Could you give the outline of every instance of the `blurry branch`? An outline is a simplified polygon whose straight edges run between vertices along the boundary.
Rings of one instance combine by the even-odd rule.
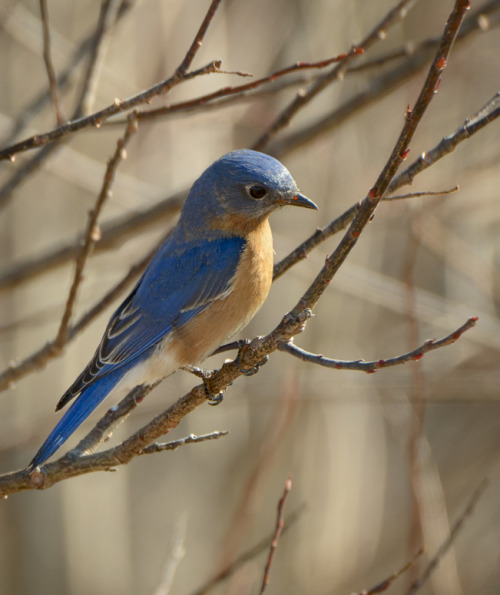
[[[94,101],[100,64],[102,64],[106,50],[110,32],[117,21],[123,4],[118,0],[106,0],[102,3],[95,34],[95,40],[90,49],[90,55],[83,80],[82,86],[72,119],[78,118],[89,112]]]
[[[95,34],[91,38],[92,44],[89,44],[90,58],[82,83],[78,102],[72,116],[72,120],[79,117],[94,89],[95,75],[99,58],[102,57],[103,51],[104,41],[110,31],[111,21],[114,17],[114,0],[106,0],[103,5],[101,11]],[[44,146],[38,153],[33,156],[16,171],[12,174],[0,189],[0,207],[6,203],[10,198],[15,189],[26,180],[30,178],[30,175],[42,166],[45,162],[61,145],[67,139],[62,139],[49,145]]]
[[[256,505],[262,494],[262,486],[266,485],[266,480],[273,472],[278,454],[283,444],[285,436],[291,427],[297,411],[299,401],[298,378],[296,374],[290,374],[282,383],[279,393],[279,397],[273,409],[272,415],[267,423],[257,452],[253,454],[251,465],[241,489],[226,530],[222,539],[222,545],[218,554],[215,568],[219,570],[228,566],[240,550],[250,529],[255,526],[256,519],[255,517]],[[244,347],[244,341],[238,348]]]
[[[49,132],[35,135],[13,145],[0,149],[0,160],[11,159],[19,152],[40,147],[69,135],[74,132],[90,126],[101,127],[105,120],[116,114],[130,110],[142,104],[150,102],[154,97],[166,94],[174,87],[183,82],[209,73],[220,72],[221,60],[214,60],[201,68],[193,71],[187,71],[202,43],[203,38],[221,0],[212,0],[206,15],[194,39],[183,60],[172,76],[129,98],[125,99],[116,98],[112,104],[88,116],[73,120]]]
[[[76,70],[81,61],[91,52],[95,52],[95,47],[99,44],[99,40],[102,34],[99,25],[97,29],[84,39],[75,49],[66,67],[61,71],[56,80],[59,89],[62,91],[66,89],[75,77]],[[14,123],[11,131],[8,137],[2,142],[6,146],[13,144],[21,132],[28,124],[43,108],[50,99],[50,90],[43,89],[40,93],[23,108],[19,117]],[[134,4],[133,0],[122,0],[117,13],[115,24],[132,8]],[[101,13],[100,20],[102,20],[102,15],[106,14],[108,5],[114,0],[105,0],[101,7]]]
[[[197,386],[117,446],[104,451],[82,456],[73,456],[71,452],[31,473],[23,470],[0,476],[0,496],[22,490],[48,488],[56,482],[75,476],[100,470],[108,470],[113,467],[127,463],[142,452],[145,447],[177,426],[184,417],[207,401],[207,391],[213,395],[222,392],[247,370],[253,368],[267,356],[279,349],[281,342],[288,342],[296,335],[303,331],[313,308],[356,243],[362,231],[369,221],[376,207],[387,191],[396,172],[408,153],[408,146],[422,117],[433,98],[459,28],[469,7],[469,0],[457,0],[446,25],[441,42],[413,109],[408,109],[405,123],[388,161],[368,195],[362,202],[352,223],[335,250],[327,259],[319,274],[295,306],[267,336],[255,338],[240,350],[236,361],[226,361],[219,370],[212,372],[202,385]],[[135,388],[121,403],[106,414],[110,416],[131,400],[136,403],[147,395],[153,386]],[[136,405],[132,404],[130,410]]]
[[[261,595],[265,592],[270,581],[270,572],[274,557],[274,555],[278,545],[279,539],[283,530],[284,526],[283,512],[286,501],[292,486],[292,481],[290,477],[285,482],[283,494],[278,503],[277,510],[277,517],[275,531],[270,545],[270,549],[264,573],[260,594]]]
[[[96,246],[97,251],[104,251],[115,245],[129,234],[136,233],[156,223],[159,219],[175,214],[180,208],[187,189],[161,201],[150,209],[132,217],[118,220],[104,225],[102,239]],[[64,263],[76,256],[82,238],[78,238],[69,244],[58,248],[42,256],[15,265],[0,275],[0,291],[13,287]],[[299,259],[303,258],[315,247],[347,226],[359,208],[358,203],[327,226],[314,234],[275,267],[274,278],[279,277]],[[437,46],[439,42],[438,38],[423,42],[410,52],[412,60],[418,60],[418,69],[411,62],[399,68],[398,72],[383,76],[374,83],[382,94],[390,92],[396,84],[400,84],[424,66],[428,58],[428,50]],[[350,100],[332,113],[330,125],[323,121],[316,128],[322,132],[331,128],[334,122],[338,125],[348,117],[354,116],[361,107],[365,107],[380,97],[377,93],[368,92]],[[500,10],[500,0],[494,0],[479,8],[466,22],[457,39],[464,40],[471,33],[481,30],[480,15],[484,18],[492,12]],[[269,152],[279,157],[298,146],[309,142],[315,138],[315,133],[305,134],[300,133],[296,140],[291,137],[286,138],[277,145],[270,147]],[[478,131],[482,126],[473,128],[468,127],[468,135],[457,134],[459,130],[448,138],[451,142],[451,150],[435,156],[434,161],[452,151],[456,145]],[[497,111],[493,111],[488,118],[481,118],[483,127],[499,115]],[[389,189],[391,193],[405,184],[394,181]],[[196,100],[198,108],[211,97],[204,96]],[[190,102],[160,108],[164,110],[175,110],[177,106],[186,105]],[[138,112],[138,117],[147,119],[150,112]],[[18,176],[16,184],[27,176],[28,171],[24,171],[22,176]],[[398,52],[408,55],[409,50],[404,48]],[[0,204],[5,194],[0,188]],[[52,150],[45,147],[39,155]],[[14,190],[10,184],[7,194]],[[360,69],[370,66],[366,64],[358,67]],[[428,160],[432,150],[426,153]],[[388,78],[393,81],[393,85],[389,84]],[[422,169],[429,166],[424,163]]]
[[[380,99],[405,82],[425,67],[432,53],[439,45],[440,37],[435,37],[416,43],[408,43],[397,49],[363,63],[348,66],[345,72],[346,76],[373,69],[402,58],[407,58],[405,63],[396,67],[390,72],[379,77],[367,89],[351,98],[341,108],[337,108],[328,116],[300,131],[287,137],[268,148],[267,152],[279,157],[312,140],[318,135],[330,130],[361,109]],[[288,80],[281,80],[282,75],[305,69],[327,67],[330,63],[330,59],[314,63],[300,62],[296,65],[244,85],[222,88],[214,92],[187,101],[176,103],[151,110],[138,110],[138,120],[146,120],[161,118],[181,112],[213,110],[235,105],[239,101],[251,101],[263,96],[274,94],[288,88],[316,82],[319,77],[303,76]],[[500,24],[500,0],[492,0],[467,17],[456,41],[465,41],[472,34],[481,31],[488,31]],[[114,119],[107,122],[106,126],[115,126],[123,124],[123,119]],[[335,58],[331,58],[331,62],[346,58],[345,54]],[[364,48],[354,48],[350,51],[364,53]]]
[[[466,507],[454,524],[452,528],[449,536],[441,546],[430,561],[418,579],[412,584],[407,592],[407,595],[412,595],[418,591],[424,584],[439,564],[442,559],[453,543],[468,517],[470,516],[488,486],[489,481],[485,478],[480,483],[472,495]]]
[[[390,182],[387,191],[388,196],[384,196],[383,200],[392,200],[391,194],[406,184],[411,184],[415,176],[434,164],[440,159],[453,152],[458,145],[495,120],[500,116],[500,93],[496,93],[494,97],[471,119],[466,119],[463,125],[450,135],[442,139],[435,147],[424,153]],[[281,261],[274,266],[274,279],[279,277],[300,260],[304,259],[313,249],[328,238],[334,235],[346,227],[359,212],[362,206],[362,202],[358,202],[323,228],[319,229]]]
[[[242,566],[247,562],[253,559],[268,548],[273,536],[271,535],[262,540],[252,548],[242,554],[218,573],[209,581],[204,585],[195,591],[190,595],[205,595],[222,582],[231,576]],[[303,503],[286,518],[282,532],[282,535],[286,533],[299,518],[306,508]]]
[[[39,0],[43,32],[43,55],[48,77],[50,94],[56,117],[56,122],[58,126],[62,125],[65,120],[61,109],[59,93],[56,77],[52,61],[50,31],[48,11],[46,0]]]
[[[433,38],[417,44],[407,60],[370,81],[361,91],[351,97],[343,104],[335,108],[329,113],[304,127],[289,134],[271,144],[267,149],[268,153],[278,156],[284,153],[288,153],[330,132],[365,108],[388,95],[425,68],[433,52],[439,46],[440,38]],[[482,7],[478,8],[474,14],[467,18],[462,29],[457,37],[457,43],[470,38],[472,34],[488,30],[500,24],[500,0],[493,0]],[[487,18],[492,13],[496,18]]]
[[[20,363],[12,363],[5,371],[0,374],[0,390],[7,388],[11,383],[35,369],[45,365],[48,360],[60,354],[62,349],[74,334],[74,330],[69,326],[75,303],[79,286],[83,278],[83,270],[87,259],[93,247],[100,237],[100,230],[97,225],[97,219],[106,200],[110,195],[112,183],[117,169],[122,160],[126,158],[126,147],[131,137],[137,131],[137,123],[132,114],[129,118],[128,125],[122,138],[118,139],[115,153],[108,163],[104,177],[102,187],[94,207],[90,212],[83,243],[77,256],[74,276],[57,334],[55,339]]]
[[[187,527],[187,513],[182,513],[176,520],[174,527],[172,538],[172,550],[163,566],[160,581],[153,594],[154,595],[168,595],[171,591],[175,576],[180,563],[184,557],[186,552],[185,544]]]
[[[127,126],[123,137],[118,139],[115,153],[108,163],[104,177],[102,187],[94,207],[89,213],[88,221],[83,245],[77,257],[73,281],[70,289],[65,308],[57,334],[54,347],[58,349],[62,348],[68,340],[69,332],[69,324],[72,317],[75,303],[79,287],[83,279],[83,271],[87,260],[95,244],[99,241],[101,232],[98,226],[97,221],[106,200],[111,194],[111,188],[118,166],[127,156],[126,148],[131,137],[137,130],[137,122],[133,113],[129,117]]]
[[[477,321],[477,317],[471,317],[461,326],[445,337],[439,340],[430,339],[417,348],[405,354],[391,358],[368,362],[361,360],[350,361],[336,360],[327,358],[320,354],[316,354],[308,352],[294,345],[292,341],[281,343],[278,349],[306,362],[329,368],[338,369],[363,371],[369,373],[373,373],[383,368],[390,367],[407,363],[411,361],[418,361],[422,359],[425,353],[437,349],[450,345],[457,341],[462,335],[466,331],[474,327]]]
[[[425,552],[423,548],[416,553],[414,557],[401,568],[386,579],[377,585],[369,589],[356,594],[351,595],[375,595],[383,592],[387,590],[394,582],[398,578],[412,567],[420,556]]]
[[[177,193],[160,202],[150,209],[133,215],[120,218],[102,225],[102,236],[95,248],[95,252],[102,252],[110,249],[125,241],[129,236],[136,235],[152,226],[172,217],[179,212],[185,197],[187,190]],[[82,236],[40,257],[17,264],[6,270],[0,277],[0,291],[10,289],[62,265],[75,258],[81,246],[83,240]]]
[[[120,296],[143,271],[160,245],[156,245],[145,257],[132,266],[126,276],[122,279],[113,287],[86,313],[72,326],[69,326],[67,333],[66,343],[73,339]],[[13,383],[31,372],[44,366],[47,362],[61,354],[61,348],[56,346],[56,337],[38,350],[20,362],[13,363],[0,374],[0,391],[5,389],[11,387]]]
[[[335,80],[341,80],[344,76],[346,71],[357,54],[352,52],[342,61],[329,72],[322,76],[309,87],[308,91],[300,91],[295,98],[281,113],[272,125],[258,139],[254,144],[252,148],[256,150],[262,150],[276,133],[289,124],[292,118],[307,104],[330,84]],[[355,44],[355,47],[360,48],[367,49],[381,39],[385,37],[387,28],[402,20],[415,0],[401,0],[359,44]]]
[[[142,111],[138,111],[137,116],[139,120],[145,120],[156,119],[157,117],[176,112],[188,110],[194,107],[204,106],[206,104],[222,97],[228,98],[234,95],[240,95],[252,90],[256,89],[268,83],[272,83],[282,77],[294,72],[311,69],[321,69],[337,62],[344,62],[348,57],[364,54],[364,49],[353,47],[348,54],[343,54],[327,59],[315,62],[298,62],[290,66],[272,73],[267,76],[243,85],[224,87],[216,91],[194,99],[155,109]]]

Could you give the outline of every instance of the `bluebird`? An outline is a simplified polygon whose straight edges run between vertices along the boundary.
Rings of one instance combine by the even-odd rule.
[[[182,367],[196,365],[208,356],[223,342],[246,326],[262,305],[270,290],[273,268],[273,241],[268,219],[272,212],[285,205],[318,209],[314,202],[302,195],[288,170],[277,160],[265,154],[250,150],[236,150],[225,155],[209,166],[193,185],[182,209],[178,223],[154,256],[133,290],[111,317],[101,341],[92,359],[57,404],[56,411],[76,399],[57,424],[31,462],[28,469],[33,469],[42,464],[59,448],[111,392],[121,397],[137,386],[154,384]]]

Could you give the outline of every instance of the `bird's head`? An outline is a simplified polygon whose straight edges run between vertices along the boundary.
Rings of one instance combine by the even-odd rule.
[[[235,229],[257,223],[265,219],[274,211],[282,206],[289,205],[318,209],[314,202],[302,195],[289,171],[277,160],[265,154],[251,150],[242,149],[228,153],[209,166],[192,187],[183,210],[184,219],[203,221],[203,226],[215,229]]]

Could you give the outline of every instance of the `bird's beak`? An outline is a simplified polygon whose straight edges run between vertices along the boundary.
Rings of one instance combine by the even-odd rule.
[[[305,196],[297,192],[286,204],[294,206],[297,206],[311,209],[318,210],[318,208],[316,204]]]

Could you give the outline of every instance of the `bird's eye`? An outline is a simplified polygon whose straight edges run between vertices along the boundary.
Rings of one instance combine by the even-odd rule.
[[[260,185],[253,185],[249,187],[248,192],[251,197],[255,199],[260,199],[264,197],[267,193],[267,189],[264,187]]]

